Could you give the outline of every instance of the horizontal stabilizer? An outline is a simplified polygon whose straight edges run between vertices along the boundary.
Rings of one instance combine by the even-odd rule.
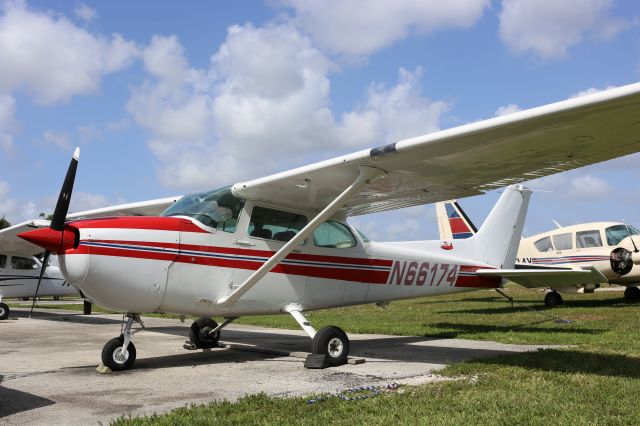
[[[559,287],[574,285],[599,284],[607,282],[607,279],[594,266],[589,266],[579,270],[561,268],[529,269],[483,269],[476,271],[477,275],[485,277],[500,277],[520,285],[528,288]]]

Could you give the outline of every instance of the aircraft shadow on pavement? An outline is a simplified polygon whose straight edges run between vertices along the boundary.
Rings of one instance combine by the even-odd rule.
[[[590,374],[608,377],[615,377],[640,378],[640,358],[613,354],[604,354],[562,349],[546,349],[538,351],[513,354],[476,360],[475,362],[483,364],[520,367],[533,370],[564,373]]]
[[[410,362],[436,364],[445,364],[485,357],[491,357],[514,352],[502,349],[482,349],[471,347],[453,347],[441,338],[409,336],[405,337],[390,336],[390,337],[351,340],[350,356],[366,358],[373,362],[389,361],[396,362]],[[266,349],[265,353],[259,353],[242,350],[221,351],[215,350],[208,353],[185,354],[168,357],[147,358],[147,360],[137,359],[136,364],[137,368],[142,366],[144,361],[146,368],[180,366],[195,362],[244,362],[254,359],[266,359],[280,356],[267,352],[271,350],[289,352],[310,352],[311,341],[307,336],[275,333],[234,330],[228,329],[221,332],[221,342],[253,346]],[[186,329],[177,327],[149,327],[147,331],[186,336]],[[433,341],[439,341],[436,345]]]
[[[2,384],[4,376],[0,375],[0,419],[8,416],[32,409],[39,408],[55,404],[52,400],[28,393],[4,387]]]

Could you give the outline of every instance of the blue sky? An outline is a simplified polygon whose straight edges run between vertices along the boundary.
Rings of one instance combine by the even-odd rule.
[[[566,3],[529,0],[459,0],[337,1],[270,0],[233,2],[162,2],[0,1],[0,213],[13,223],[51,211],[73,148],[80,145],[82,151],[72,207],[74,211],[210,189],[393,141],[560,100],[583,93],[640,81],[640,3],[630,0],[574,0]],[[625,220],[640,225],[638,155],[531,182],[529,186],[545,191],[534,193],[524,235],[545,231],[557,220],[563,225],[595,220]],[[435,238],[437,234],[433,206],[424,206],[352,220],[375,240]],[[480,223],[500,194],[496,192],[460,201],[475,222]]]

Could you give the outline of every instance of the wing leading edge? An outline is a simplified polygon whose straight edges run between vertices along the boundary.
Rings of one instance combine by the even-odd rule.
[[[246,198],[267,201],[285,206],[315,209],[322,209],[356,179],[359,166],[375,167],[385,171],[384,176],[371,182],[342,209],[349,215],[365,214],[481,194],[493,189],[596,163],[640,151],[640,82],[630,85],[461,126],[405,140],[377,148],[369,149],[254,180],[235,184],[232,189],[235,195]]]

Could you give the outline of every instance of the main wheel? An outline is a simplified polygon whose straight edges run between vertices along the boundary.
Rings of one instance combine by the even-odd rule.
[[[218,326],[217,322],[210,318],[200,318],[193,322],[189,330],[189,338],[196,347],[201,349],[206,348],[212,348],[217,347],[220,335],[219,331],[213,334],[209,333]]]
[[[104,345],[101,356],[103,365],[107,366],[113,371],[123,371],[131,368],[135,361],[136,357],[136,349],[132,341],[130,342],[125,353],[122,352],[123,340],[122,334],[119,338],[114,338],[110,340]]]
[[[312,341],[312,353],[317,354],[326,354],[329,365],[333,366],[337,366],[345,364],[348,358],[350,347],[349,340],[344,331],[337,327],[333,326],[328,326],[318,331]]]
[[[630,301],[635,301],[640,299],[640,288],[634,286],[630,286],[625,289],[624,294],[625,299],[629,300]]]
[[[545,306],[550,307],[554,307],[563,304],[563,300],[560,294],[555,291],[553,291],[546,294],[544,301]]]
[[[0,320],[3,320],[9,317],[10,310],[7,304],[3,303],[0,303]]]

